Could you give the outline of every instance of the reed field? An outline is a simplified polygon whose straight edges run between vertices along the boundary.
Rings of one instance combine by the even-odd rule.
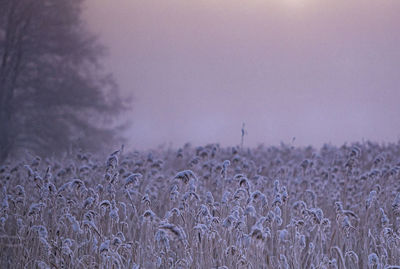
[[[17,160],[6,162],[0,169],[0,268],[221,268],[278,268],[282,269],[323,268],[336,268],[347,269],[358,268],[391,269],[400,268],[400,143],[384,144],[362,142],[337,146],[325,145],[319,149],[282,144],[278,146],[260,146],[256,148],[222,147],[217,144],[194,147],[188,144],[177,150],[163,148],[147,151],[128,152],[121,149],[109,155],[94,155],[84,152],[57,159],[40,158],[29,154]]]

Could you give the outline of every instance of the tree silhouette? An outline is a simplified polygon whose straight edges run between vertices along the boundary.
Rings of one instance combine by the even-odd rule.
[[[103,72],[99,61],[104,54],[104,49],[98,43],[95,37],[87,31],[81,17],[82,0],[0,0],[0,162],[6,159],[10,152],[28,148],[39,153],[61,152],[67,149],[73,144],[92,150],[112,142],[116,133],[112,128],[113,119],[126,108],[122,101],[112,76]]]

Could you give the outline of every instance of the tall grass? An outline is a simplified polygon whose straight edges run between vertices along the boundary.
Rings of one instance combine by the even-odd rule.
[[[282,145],[278,147],[260,147],[252,149],[224,148],[214,145],[195,148],[187,145],[176,151],[171,150],[125,153],[117,151],[106,158],[83,153],[62,161],[33,158],[12,162],[0,168],[1,200],[0,225],[0,268],[279,268],[283,269],[318,268],[400,268],[400,144],[380,145],[367,142],[340,147],[324,146],[319,150]]]

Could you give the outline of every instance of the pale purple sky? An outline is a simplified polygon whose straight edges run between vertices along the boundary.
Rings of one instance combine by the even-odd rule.
[[[132,126],[129,132],[132,147],[141,149],[152,148],[163,143],[180,146],[187,142],[197,145],[219,141],[220,145],[236,145],[240,143],[241,125],[245,121],[248,134],[245,140],[245,145],[289,143],[296,136],[295,145],[310,145],[319,146],[325,142],[339,145],[343,143],[366,139],[377,141],[397,141],[400,137],[400,0],[87,0],[85,13],[91,30],[98,34],[102,43],[109,48],[109,55],[105,62],[108,70],[113,72],[123,92],[133,95]]]

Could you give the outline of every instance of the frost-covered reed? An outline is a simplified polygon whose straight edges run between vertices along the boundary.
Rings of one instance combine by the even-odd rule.
[[[63,161],[27,157],[0,167],[0,268],[283,268],[299,269],[304,268],[400,268],[400,144],[380,145],[368,142],[337,147],[324,145],[320,150],[282,145],[278,147],[260,147],[253,149],[235,148],[223,148],[215,144],[194,148],[189,145],[175,151],[170,149],[127,153],[118,150],[107,157],[82,153]]]

